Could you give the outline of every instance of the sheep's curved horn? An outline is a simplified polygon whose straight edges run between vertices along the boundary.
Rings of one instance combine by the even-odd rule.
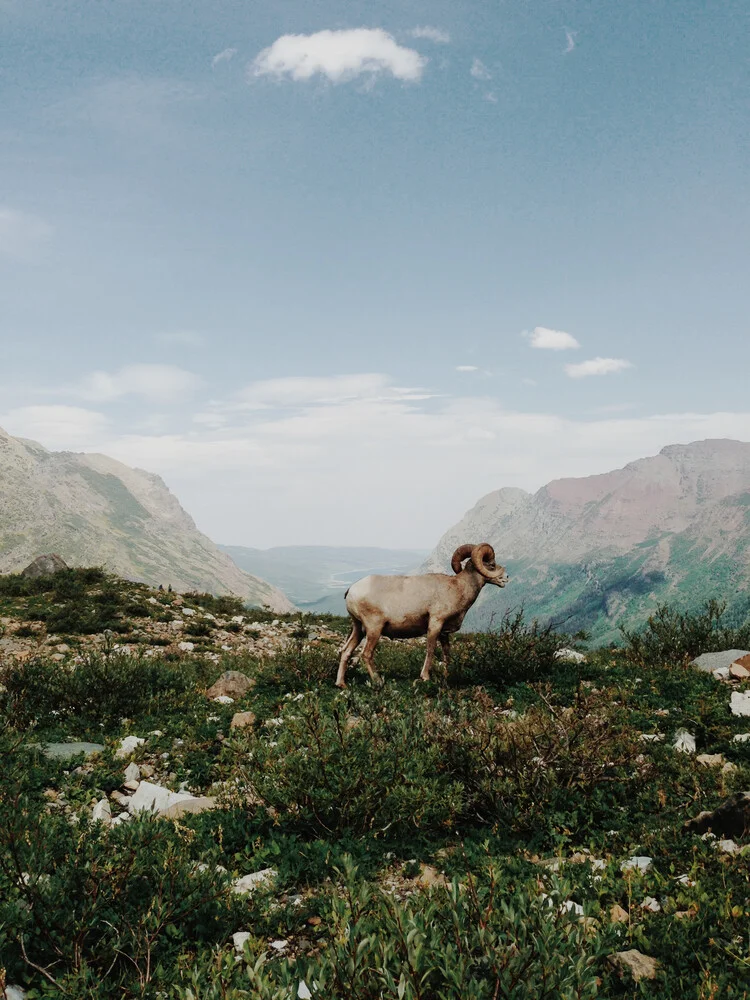
[[[503,566],[497,567],[495,564],[495,553],[493,547],[488,543],[483,543],[474,547],[471,553],[471,561],[477,571],[488,580],[492,580],[501,578],[505,576],[505,570]]]
[[[475,548],[474,544],[465,544],[458,547],[453,554],[451,561],[451,567],[456,575],[461,571],[463,561],[471,556]]]

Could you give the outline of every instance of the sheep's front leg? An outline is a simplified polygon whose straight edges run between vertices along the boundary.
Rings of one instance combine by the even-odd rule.
[[[353,619],[352,630],[343,648],[341,653],[336,681],[336,686],[343,688],[346,686],[345,681],[346,668],[349,660],[362,639],[364,633],[361,623]]]
[[[427,633],[426,650],[426,655],[422,670],[420,674],[420,679],[424,681],[429,681],[430,677],[430,672],[433,663],[436,646],[441,634],[443,622],[431,623]]]
[[[374,667],[374,650],[382,634],[383,624],[369,626],[366,632],[366,640],[361,659],[367,669],[373,683],[379,683],[380,679]]]

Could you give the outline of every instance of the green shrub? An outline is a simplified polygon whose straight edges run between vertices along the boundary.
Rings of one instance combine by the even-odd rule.
[[[165,658],[143,658],[116,652],[109,655],[89,652],[74,669],[44,658],[34,659],[0,669],[0,681],[6,689],[0,695],[0,711],[7,712],[18,726],[36,725],[42,730],[75,719],[87,728],[114,724],[124,717],[174,712],[197,698],[197,687],[215,674],[215,669],[193,659],[171,662]]]
[[[303,981],[311,997],[329,1000],[559,1000],[591,1000],[598,995],[598,971],[617,934],[601,937],[565,909],[568,887],[555,881],[545,896],[536,885],[499,885],[497,872],[491,865],[488,871],[441,891],[418,895],[402,903],[357,878],[356,869],[349,867],[324,904],[325,946],[318,957],[268,960],[254,941],[245,946],[246,969],[239,968],[230,957],[215,956],[210,965],[190,971],[174,995],[179,1000],[214,1000],[251,996],[257,1000],[289,1000],[300,995]]]
[[[452,684],[480,683],[509,684],[521,681],[534,682],[549,674],[555,665],[555,653],[572,642],[571,637],[555,631],[552,624],[542,625],[536,620],[526,622],[523,611],[506,612],[497,628],[485,633],[475,633],[458,637],[449,675]]]
[[[233,748],[242,787],[279,813],[279,822],[312,835],[375,832],[393,837],[414,829],[431,836],[481,823],[502,825],[508,830],[544,838],[563,821],[582,834],[627,799],[628,789],[640,778],[636,760],[642,748],[637,735],[619,721],[603,699],[587,698],[564,710],[545,699],[516,721],[498,714],[490,698],[480,692],[475,698],[446,697],[433,701],[392,692],[375,701],[339,698],[328,708],[314,693],[290,702],[273,724],[237,741]]]
[[[705,652],[736,648],[750,648],[750,622],[732,627],[725,623],[727,603],[711,599],[697,612],[682,612],[662,604],[641,630],[622,630],[628,655],[637,664],[655,666],[684,663]]]

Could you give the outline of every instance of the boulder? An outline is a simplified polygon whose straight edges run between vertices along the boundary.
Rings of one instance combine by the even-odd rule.
[[[738,716],[750,716],[750,691],[733,691],[731,695],[730,704],[730,708],[733,715]]]
[[[9,985],[5,987],[4,996],[6,1000],[25,1000],[26,992],[21,987],[13,985]]]
[[[133,735],[122,738],[119,746],[115,753],[115,757],[119,759],[126,758],[137,749],[137,747],[145,743],[145,739],[134,735]]]
[[[106,825],[110,824],[112,819],[111,812],[111,808],[108,800],[105,798],[97,802],[93,809],[92,820],[102,822]]]
[[[44,746],[44,754],[49,757],[63,760],[74,757],[82,753],[87,757],[93,754],[102,752],[105,748],[103,745],[99,744],[84,742],[72,742],[70,743],[49,743]]]
[[[702,753],[695,758],[697,762],[705,766],[710,767],[722,766],[726,763],[722,753],[714,754]]]
[[[45,554],[38,557],[22,570],[22,576],[31,578],[35,578],[54,575],[58,572],[70,569],[64,560],[58,554]]]
[[[230,670],[224,672],[207,691],[207,696],[212,699],[220,697],[230,697],[234,699],[240,699],[255,685],[255,681],[240,671]]]
[[[703,811],[696,817],[686,822],[684,826],[685,832],[701,834],[711,831],[718,837],[729,838],[741,837],[750,831],[750,792],[745,791],[736,793],[725,801],[716,809],[712,811]]]
[[[238,712],[233,715],[230,726],[231,729],[238,729],[250,727],[255,724],[256,718],[254,713],[250,711],[245,712]]]
[[[750,651],[746,650],[733,649],[715,652],[710,652],[702,654],[692,661],[692,665],[705,672],[712,673],[717,669],[730,668],[733,663],[746,656],[750,656]]]
[[[579,651],[568,648],[563,648],[556,651],[554,655],[555,659],[565,662],[582,663],[586,663],[586,656]]]
[[[217,804],[213,797],[202,796],[187,798],[177,802],[162,811],[160,814],[163,818],[170,819],[178,819],[186,815],[196,815],[215,808]]]
[[[269,886],[275,879],[278,873],[273,868],[268,868],[252,873],[235,880],[232,887],[232,891],[237,894],[247,894],[257,888]]]
[[[629,915],[627,911],[618,904],[613,904],[609,912],[611,923],[627,923],[629,920]]]
[[[673,747],[680,752],[689,753],[695,753],[696,747],[696,741],[694,736],[684,729],[679,729],[675,734],[673,743]]]
[[[164,814],[173,806],[195,798],[189,793],[173,792],[169,789],[148,781],[142,781],[133,795],[128,801],[128,808],[131,814],[143,811],[154,811],[159,814]]]
[[[655,980],[658,968],[658,962],[653,958],[645,955],[634,949],[615,953],[610,959],[617,968],[629,970],[634,981],[638,982],[642,979]]]

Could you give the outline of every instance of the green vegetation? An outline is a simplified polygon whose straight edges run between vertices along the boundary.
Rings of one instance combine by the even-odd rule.
[[[350,689],[335,690],[336,646],[307,641],[319,620],[297,615],[283,651],[261,660],[247,653],[227,653],[218,664],[200,655],[131,655],[102,648],[59,663],[45,656],[0,666],[0,982],[23,985],[30,1000],[296,1000],[587,1000],[632,997],[699,1000],[750,998],[748,853],[724,854],[712,840],[683,833],[684,821],[750,784],[750,744],[732,741],[749,723],[730,714],[728,687],[686,665],[689,654],[748,638],[747,631],[725,629],[721,606],[710,605],[694,617],[662,609],[620,649],[595,651],[581,664],[556,659],[555,652],[576,640],[513,615],[489,634],[457,636],[452,671],[425,685],[416,682],[424,651],[418,643],[382,643],[376,654],[385,685],[372,688],[363,669],[352,669]],[[130,631],[129,606],[164,616],[166,604],[148,601],[149,592],[88,569],[42,581],[0,577],[0,614],[21,616],[73,607],[96,608],[95,594],[110,594],[108,619]],[[217,796],[220,808],[174,821],[143,814],[112,827],[91,820],[92,805],[122,788],[126,761],[114,755],[126,735],[143,737],[132,757],[162,786]],[[231,705],[208,700],[205,690],[226,669],[244,671],[256,683]],[[41,747],[49,740],[88,740],[106,744],[102,754],[62,762],[45,756]],[[658,961],[657,978],[636,983],[611,958],[632,948]],[[735,768],[707,767],[670,745],[682,727],[695,735],[699,753],[723,754]],[[224,600],[193,594],[211,614],[242,614],[260,625],[269,619]],[[234,879],[269,868],[277,875],[245,896],[232,891]],[[649,871],[621,871],[631,855],[653,858]],[[231,730],[234,712],[254,712],[255,724]],[[624,923],[611,922],[614,904],[628,912]],[[248,932],[237,955],[232,934]]]

